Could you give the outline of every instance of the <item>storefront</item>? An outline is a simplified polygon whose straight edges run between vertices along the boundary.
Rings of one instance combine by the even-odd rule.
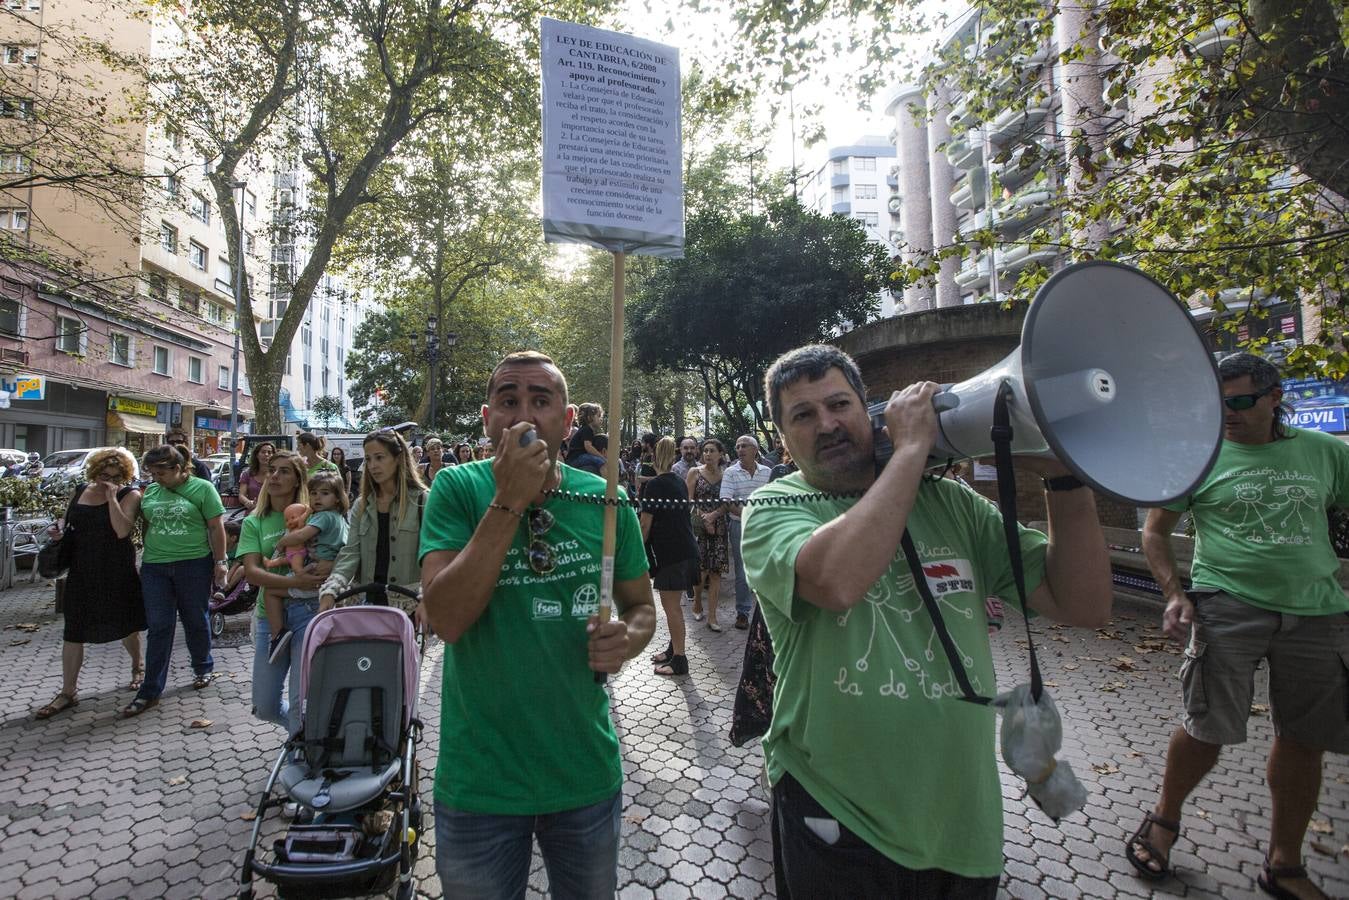
[[[148,450],[162,443],[166,428],[165,422],[160,421],[160,402],[119,396],[110,396],[106,418],[110,441],[114,445],[124,446],[139,458]]]
[[[106,431],[105,416],[106,392],[98,388],[53,380],[50,376],[6,373],[0,376],[0,388],[13,393],[8,409],[0,409],[0,448],[9,448],[46,455],[59,450],[104,446]],[[24,385],[26,390],[17,390]]]
[[[230,419],[226,418],[218,418],[199,414],[194,417],[194,453],[200,456],[229,452]],[[243,434],[246,430],[241,419],[238,433]]]

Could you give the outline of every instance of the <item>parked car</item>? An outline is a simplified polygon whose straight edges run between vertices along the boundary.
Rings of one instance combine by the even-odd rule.
[[[21,466],[27,461],[27,452],[15,449],[0,449],[0,474],[15,466]]]
[[[42,460],[43,469],[41,477],[44,482],[57,479],[76,481],[83,480],[86,461],[89,454],[100,448],[83,448],[58,451],[50,454]],[[135,461],[135,481],[140,482],[139,461]]]

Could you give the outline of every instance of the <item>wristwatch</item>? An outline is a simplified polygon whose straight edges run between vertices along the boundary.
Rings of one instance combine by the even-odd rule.
[[[228,559],[219,559],[215,561],[215,566],[228,566]]]
[[[1045,491],[1070,491],[1087,486],[1079,479],[1074,475],[1068,474],[1062,476],[1042,479],[1043,484]]]

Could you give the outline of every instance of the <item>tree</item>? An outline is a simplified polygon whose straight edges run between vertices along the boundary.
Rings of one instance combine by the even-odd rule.
[[[325,394],[314,401],[311,407],[310,412],[319,419],[325,429],[331,428],[331,423],[333,419],[342,417],[344,410],[344,405],[341,398]]]
[[[807,210],[791,197],[773,201],[765,214],[733,216],[708,208],[688,221],[685,259],[660,262],[649,281],[638,290],[629,314],[637,364],[648,371],[660,366],[698,374],[708,395],[735,430],[769,436],[761,378],[772,360],[786,350],[813,341],[824,340],[845,326],[861,324],[877,310],[889,265],[883,247],[868,240],[858,222],[841,216],[823,216]]]
[[[240,266],[238,192],[233,185],[241,160],[266,156],[297,160],[312,188],[313,205],[280,227],[305,236],[309,252],[286,290],[288,305],[266,347],[253,326],[242,328],[242,346],[257,405],[257,428],[268,431],[280,426],[279,386],[290,344],[339,242],[359,208],[383,200],[376,190],[383,170],[409,137],[460,109],[529,124],[514,135],[518,142],[533,143],[534,119],[518,111],[536,109],[537,18],[543,12],[584,19],[597,7],[570,0],[541,4],[522,2],[484,6],[465,0],[388,0],[333,3],[320,0],[285,0],[264,4],[234,0],[202,0],[182,8],[173,0],[158,0],[162,13],[183,28],[182,51],[151,68],[155,83],[165,86],[157,115],[184,132],[212,163],[210,178],[227,237],[232,267]],[[253,290],[242,290],[242,321],[255,322]]]
[[[1349,370],[1349,354],[1341,337],[1349,320],[1349,256],[1336,250],[1349,236],[1349,57],[1343,5],[1335,0],[1218,0],[1205,4],[1178,5],[1157,0],[1109,0],[1083,5],[1054,0],[1002,0],[981,6],[981,53],[953,43],[925,70],[908,73],[931,87],[944,83],[966,94],[974,112],[986,121],[1005,109],[1044,97],[1050,76],[1073,97],[1043,129],[1051,184],[1062,185],[1054,225],[1029,236],[1032,246],[1062,246],[1078,257],[1122,258],[1145,269],[1186,299],[1206,300],[1221,312],[1232,297],[1258,301],[1224,323],[1235,331],[1246,317],[1264,314],[1259,298],[1302,299],[1319,315],[1310,317],[1309,342],[1288,357],[1293,368],[1340,376]],[[738,76],[753,83],[789,84],[830,54],[861,52],[867,61],[856,68],[855,86],[869,96],[891,77],[897,43],[931,26],[916,2],[880,7],[862,0],[797,8],[763,3],[736,4],[734,12],[748,47]],[[1007,245],[1002,233],[985,228],[897,272],[899,281],[932,278],[941,258]],[[1025,271],[1013,290],[1013,299],[1028,299],[1048,273],[1041,269]],[[1053,51],[1044,63],[1028,65],[1035,49],[1047,42]],[[1005,150],[992,161],[1002,164],[1011,158]],[[754,72],[743,67],[771,59]],[[1036,149],[1017,158],[1031,162]]]

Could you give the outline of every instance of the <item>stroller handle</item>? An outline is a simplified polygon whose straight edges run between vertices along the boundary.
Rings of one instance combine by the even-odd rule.
[[[415,600],[421,599],[419,593],[402,586],[394,584],[386,584],[374,582],[352,586],[334,596],[334,603],[349,597],[376,589],[399,594]]]

